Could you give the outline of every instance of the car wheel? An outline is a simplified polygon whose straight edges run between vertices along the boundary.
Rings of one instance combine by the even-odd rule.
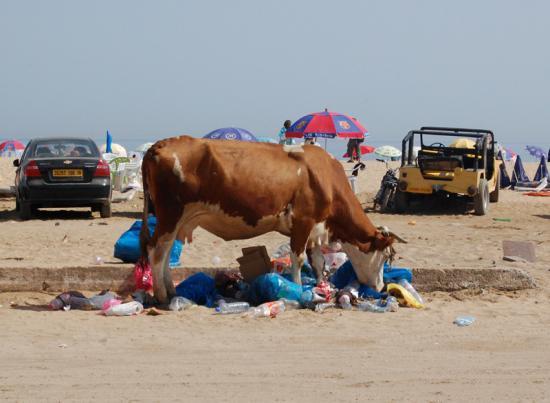
[[[499,198],[500,178],[500,174],[497,174],[496,179],[496,183],[495,190],[489,194],[489,201],[493,203],[498,202]]]
[[[394,198],[394,206],[395,212],[399,213],[403,213],[407,211],[409,206],[409,194],[405,192],[402,192],[398,190],[397,189]]]
[[[32,206],[28,203],[22,202],[18,202],[19,207],[18,212],[19,218],[24,221],[30,219],[32,215]]]
[[[100,212],[101,219],[102,218],[107,218],[111,217],[112,213],[111,208],[111,203],[109,202],[106,203],[101,205]]]
[[[481,179],[479,185],[477,194],[474,197],[474,210],[476,215],[483,215],[487,214],[489,207],[489,194],[487,181],[485,179]]]

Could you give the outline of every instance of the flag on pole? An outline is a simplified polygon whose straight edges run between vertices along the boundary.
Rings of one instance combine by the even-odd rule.
[[[106,153],[112,153],[112,137],[107,129],[106,136]]]

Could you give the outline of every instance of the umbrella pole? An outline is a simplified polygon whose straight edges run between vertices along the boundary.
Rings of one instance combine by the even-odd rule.
[[[327,149],[327,138],[324,138],[324,144],[325,142],[324,148],[326,152]]]

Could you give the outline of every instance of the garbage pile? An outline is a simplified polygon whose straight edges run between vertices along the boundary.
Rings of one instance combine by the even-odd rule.
[[[297,309],[309,309],[320,313],[332,308],[380,313],[395,312],[401,307],[424,308],[424,301],[412,285],[412,270],[405,268],[395,268],[385,263],[383,270],[384,290],[379,292],[360,283],[351,262],[338,247],[324,250],[325,262],[325,278],[329,279],[318,284],[309,262],[304,263],[301,272],[302,286],[291,281],[290,247],[282,244],[270,257],[264,247],[243,248],[243,257],[238,259],[241,271],[218,271],[214,277],[201,272],[192,275],[175,287],[176,295],[169,304],[169,311],[181,311],[197,305],[202,305],[213,309],[217,315],[240,314],[251,317],[275,317],[286,310]],[[125,301],[112,292],[103,292],[88,298],[76,291],[60,294],[49,305],[54,310],[69,309],[100,310],[105,316],[125,316],[138,314],[156,305],[151,293],[152,279],[150,266],[138,261],[135,268],[136,291]]]

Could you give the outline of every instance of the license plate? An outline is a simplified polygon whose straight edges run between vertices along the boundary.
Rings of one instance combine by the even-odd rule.
[[[83,170],[81,169],[54,169],[52,173],[53,177],[82,177],[83,175]]]

